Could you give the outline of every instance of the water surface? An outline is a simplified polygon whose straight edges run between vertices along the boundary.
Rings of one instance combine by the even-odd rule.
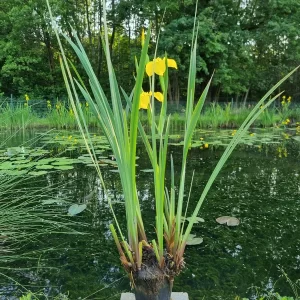
[[[292,291],[279,268],[283,268],[292,281],[299,279],[300,259],[299,227],[300,223],[299,209],[300,205],[300,170],[298,141],[284,139],[278,144],[260,144],[239,146],[218,177],[206,199],[199,214],[205,221],[196,225],[192,232],[205,240],[202,244],[195,246],[188,246],[185,253],[186,267],[179,277],[175,279],[174,291],[187,291],[192,299],[233,299],[238,296],[256,299],[257,292],[262,293],[275,290],[283,294],[292,295]],[[38,243],[26,245],[28,251],[37,250],[53,248],[49,251],[39,252],[40,258],[38,262],[28,260],[18,261],[12,267],[16,269],[6,273],[31,291],[43,292],[53,297],[59,293],[68,294],[70,299],[119,299],[121,291],[129,291],[129,282],[120,265],[118,254],[110,233],[109,228],[112,218],[99,181],[93,168],[82,164],[75,164],[75,169],[64,171],[52,171],[38,178],[39,185],[59,184],[58,193],[68,194],[72,203],[87,203],[88,209],[76,218],[89,225],[78,227],[86,235],[62,235],[52,234]],[[198,199],[210,174],[224,150],[221,146],[211,146],[207,149],[191,148],[188,163],[187,185],[191,183],[193,169],[195,173],[189,209],[190,214]],[[153,174],[140,171],[150,167],[144,149],[137,149],[139,154],[137,181],[145,224],[150,238],[154,236]],[[115,203],[114,208],[122,226],[125,230],[124,206],[120,182],[118,173],[111,172],[112,167],[103,167],[104,179]],[[0,291],[1,299],[13,299],[20,289],[13,282],[9,283],[2,277]],[[238,217],[242,223],[236,227],[228,227],[217,224],[215,218],[226,215]],[[173,154],[177,181],[179,180],[179,170],[181,159],[181,146],[171,146],[170,150]],[[19,145],[23,143],[24,137],[20,136],[4,146]],[[287,157],[280,155],[279,147],[285,147]],[[96,191],[92,197],[84,198],[92,191]],[[218,139],[210,132],[211,141]],[[75,156],[79,154],[71,152],[66,155]],[[102,154],[109,157],[110,152],[106,151]]]

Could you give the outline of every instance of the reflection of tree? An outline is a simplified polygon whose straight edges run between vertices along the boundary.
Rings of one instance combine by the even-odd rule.
[[[299,208],[299,169],[294,160],[297,149],[289,149],[290,155],[284,159],[279,159],[272,150],[259,152],[256,148],[242,146],[239,151],[235,152],[217,179],[205,202],[199,216],[204,218],[206,222],[197,224],[192,233],[204,238],[203,244],[187,248],[186,255],[187,267],[175,283],[175,290],[189,290],[191,300],[202,295],[209,299],[233,299],[237,295],[245,296],[249,287],[253,285],[263,288],[277,281],[281,273],[277,270],[276,265],[282,265],[293,282],[297,278],[300,261],[299,255],[298,230],[300,225]],[[51,286],[62,286],[62,291],[70,290],[70,298],[83,297],[99,288],[99,281],[108,284],[124,275],[119,268],[119,260],[108,226],[113,221],[103,191],[96,173],[94,169],[76,163],[74,171],[51,172],[45,177],[40,178],[40,185],[60,184],[61,188],[54,193],[68,196],[76,203],[81,203],[94,188],[96,195],[88,200],[88,209],[74,220],[87,223],[88,227],[78,227],[83,231],[88,232],[88,235],[61,237],[53,236],[45,241],[45,245],[53,245],[54,251],[43,258],[47,259],[43,265],[50,264],[58,269],[39,273],[41,283],[46,277]],[[191,181],[192,170],[196,170],[190,203],[190,209],[194,206],[212,170],[220,157],[223,150],[207,150],[191,149],[188,163],[187,184]],[[139,170],[150,168],[145,153],[138,150],[137,184],[142,207],[142,212],[147,228],[154,233],[153,173],[144,173]],[[110,172],[111,167],[102,167],[103,177],[110,195],[113,199],[115,211],[125,234],[125,220],[122,191],[118,173]],[[230,228],[216,224],[215,219],[224,215],[236,216],[242,221],[237,228]],[[180,164],[180,148],[170,147],[175,163],[175,173]],[[276,285],[276,289],[282,294],[291,294],[284,282],[280,281]],[[115,290],[128,289],[126,281]],[[249,289],[248,296],[252,293]]]

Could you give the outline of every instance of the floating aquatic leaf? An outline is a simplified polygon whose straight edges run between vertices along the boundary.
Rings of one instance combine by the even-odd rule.
[[[38,165],[37,164],[36,169],[45,170],[52,169],[55,167],[51,165]]]
[[[0,170],[7,170],[17,168],[17,166],[15,166],[10,162],[3,162],[5,163],[1,163],[0,166]]]
[[[227,222],[227,226],[238,226],[240,223],[239,219],[235,218],[236,217],[231,217]]]
[[[224,216],[222,217],[220,217],[215,220],[220,224],[226,224],[228,226],[236,226],[240,224],[239,218],[238,220],[236,217]]]
[[[24,147],[11,147],[13,148],[8,148],[6,153],[5,151],[5,153],[6,155],[10,157],[16,155],[20,153],[25,153],[25,151]]]
[[[141,171],[146,173],[150,173],[154,172],[153,169],[142,169]]]
[[[30,163],[18,164],[16,167],[19,169],[27,169],[32,167],[36,165],[34,162],[28,162]],[[15,162],[14,164],[16,164]]]
[[[196,217],[195,220],[194,224],[195,223],[204,222],[204,219],[200,217]],[[186,220],[189,221],[193,218],[191,217],[187,217]]]
[[[39,157],[49,153],[50,152],[45,150],[43,151],[39,151],[31,153],[30,154],[31,157]]]
[[[68,213],[70,216],[74,216],[80,213],[85,210],[87,206],[85,205],[87,204],[83,204],[77,205],[79,204],[73,204],[73,205],[69,207],[68,212]]]
[[[56,158],[44,158],[37,161],[38,164],[42,164],[43,165],[48,164],[52,162],[56,161]]]
[[[24,159],[20,160],[14,161],[14,165],[26,164],[32,162],[28,159]]]
[[[79,149],[77,147],[73,146],[66,148],[67,151],[73,151]]]
[[[194,234],[190,234],[189,236],[186,244],[189,245],[198,245],[202,243],[203,242],[203,238],[200,237],[196,237]]]
[[[48,173],[47,171],[32,171],[28,173],[29,175],[38,176],[44,175]]]
[[[74,169],[74,167],[69,165],[62,165],[58,166],[54,166],[54,169],[59,170],[69,170]]]
[[[108,170],[111,171],[109,172],[119,173],[119,170],[117,169]]]
[[[218,218],[217,217],[216,222],[220,224],[224,224],[227,223],[228,219],[231,217],[229,216],[223,216]]]
[[[11,176],[18,176],[26,174],[28,172],[25,170],[2,170],[1,172],[0,170],[1,174],[5,174]]]
[[[105,150],[95,150],[95,154],[102,154],[104,151]]]
[[[107,159],[101,159],[100,161],[101,163],[105,163],[115,165],[117,165],[117,162],[115,160]]]
[[[79,161],[77,159],[61,158],[62,159],[57,159],[57,161],[53,162],[52,165],[56,166],[60,166],[69,165],[74,163],[78,163]]]

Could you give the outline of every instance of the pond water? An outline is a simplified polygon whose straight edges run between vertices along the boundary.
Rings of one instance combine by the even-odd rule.
[[[276,132],[273,139],[268,136],[259,137],[253,142],[248,141],[238,147],[218,177],[202,207],[199,215],[206,222],[196,224],[192,232],[203,239],[203,243],[195,246],[188,246],[185,254],[186,268],[175,280],[174,291],[188,291],[191,300],[210,299],[233,299],[237,296],[257,299],[257,294],[275,290],[282,294],[293,295],[291,288],[282,274],[282,268],[292,281],[299,279],[300,259],[300,196],[300,181],[299,142],[284,134]],[[73,218],[84,224],[76,228],[86,234],[80,235],[63,235],[53,234],[39,241],[26,245],[26,251],[38,250],[39,261],[21,260],[10,265],[11,271],[0,271],[24,286],[21,288],[3,276],[0,277],[0,299],[13,299],[25,287],[29,290],[46,293],[50,298],[60,293],[69,295],[69,299],[119,299],[121,291],[130,291],[128,279],[120,266],[118,254],[110,233],[109,228],[112,218],[96,173],[92,167],[83,163],[76,163],[71,170],[48,170],[45,175],[33,177],[30,184],[34,185],[36,180],[41,187],[51,184],[59,184],[57,192],[67,195],[72,203],[87,203],[87,210]],[[198,136],[204,136],[204,140],[209,142],[209,149],[201,149],[197,146],[191,148],[188,163],[187,183],[190,183],[193,169],[195,172],[190,208],[191,212],[210,174],[224,150],[223,142],[213,143],[223,135],[230,139],[230,132],[200,132]],[[144,150],[140,148],[139,152],[137,180],[143,215],[150,237],[154,236],[153,174],[141,171],[150,167]],[[118,173],[111,171],[116,167],[109,165],[102,168],[105,182],[114,200],[114,207],[121,224],[125,225],[123,200],[120,182]],[[79,153],[72,148],[61,153],[68,146],[68,140],[74,139],[74,135],[69,139],[72,133],[55,133],[53,139],[59,140],[59,136],[65,136],[65,144],[48,143],[43,149],[51,149],[50,155],[69,157],[84,156],[84,152]],[[3,149],[13,146],[19,146],[25,141],[34,137],[36,133],[29,133],[27,136],[20,135],[3,143]],[[236,228],[217,224],[216,218],[227,215],[237,217],[241,223]],[[176,140],[170,148],[175,162],[175,170],[179,170],[181,153],[180,141]],[[103,146],[101,152],[103,157],[109,157],[110,151]]]

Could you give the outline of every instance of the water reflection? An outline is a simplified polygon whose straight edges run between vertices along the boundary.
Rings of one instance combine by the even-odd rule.
[[[279,159],[275,151],[261,151],[257,148],[249,147],[241,147],[228,162],[216,181],[204,204],[199,216],[205,219],[204,223],[197,224],[192,233],[204,238],[203,244],[187,247],[186,256],[187,267],[175,282],[174,291],[188,291],[192,299],[233,299],[238,295],[256,300],[256,290],[249,287],[254,286],[266,292],[275,289],[282,294],[291,294],[288,285],[282,280],[277,281],[281,273],[276,266],[281,265],[292,280],[297,279],[300,262],[299,228],[300,224],[300,197],[299,166],[296,159],[298,152],[291,143],[287,157]],[[104,298],[130,289],[127,279],[123,280],[124,272],[121,268],[117,252],[109,228],[112,218],[104,192],[96,173],[93,168],[77,164],[74,170],[61,172],[50,172],[43,178],[45,186],[60,182],[62,186],[57,195],[68,194],[73,203],[87,203],[87,210],[77,218],[88,226],[78,227],[85,235],[62,236],[52,235],[41,242],[45,248],[51,246],[53,250],[42,255],[38,269],[11,273],[19,282],[37,290],[42,289],[50,296],[59,293],[69,293],[71,299],[78,299],[94,293],[101,289],[97,296]],[[212,170],[222,153],[221,149],[211,149],[207,151],[192,148],[188,165],[187,184],[191,181],[192,170],[196,171],[189,214],[199,197]],[[142,211],[149,234],[149,239],[155,235],[154,221],[153,184],[152,173],[137,172],[137,179]],[[118,173],[109,172],[109,168],[103,168],[103,177],[122,229],[125,233],[125,219],[124,202]],[[231,228],[217,224],[214,219],[223,215],[235,216],[241,220],[239,227]],[[175,146],[170,149],[174,158],[175,166],[175,179],[179,181],[180,150]],[[149,168],[145,154],[139,150],[138,170]],[[6,285],[0,292],[12,295],[16,292],[16,287]],[[19,262],[15,267],[37,267],[28,262]]]

